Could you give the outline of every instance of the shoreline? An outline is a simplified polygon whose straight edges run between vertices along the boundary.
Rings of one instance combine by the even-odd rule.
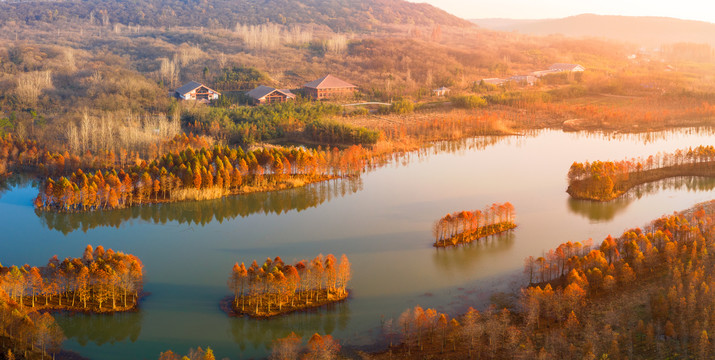
[[[454,247],[463,244],[468,244],[483,238],[503,233],[515,229],[518,225],[506,222],[504,223],[491,225],[479,228],[473,231],[460,233],[452,237],[436,241],[433,245],[436,248],[443,248]],[[486,228],[492,228],[490,229],[486,229],[487,233],[481,233],[481,230]],[[503,229],[501,225],[506,226]],[[456,239],[455,241],[451,241],[452,239]]]
[[[628,173],[628,179],[613,184],[613,189],[609,194],[603,195],[593,195],[578,188],[587,188],[593,182],[592,178],[575,181],[568,186],[566,192],[573,198],[579,200],[587,200],[601,202],[607,202],[619,198],[636,186],[652,182],[678,177],[715,177],[715,162],[703,162],[694,164],[684,164],[632,173]]]
[[[335,295],[337,298],[329,300],[320,301],[309,305],[299,306],[294,306],[288,309],[271,312],[267,314],[257,314],[253,311],[247,310],[240,311],[233,306],[234,298],[233,296],[227,296],[220,301],[219,308],[231,318],[238,317],[246,317],[256,319],[266,320],[299,312],[310,312],[344,302],[348,300],[352,292],[346,290],[343,295]],[[251,305],[246,307],[248,309],[254,309],[255,307]]]
[[[32,301],[31,296],[27,296],[23,297],[23,302],[22,307],[31,311],[46,312],[52,312],[50,313],[60,312],[90,314],[105,314],[128,313],[137,312],[140,310],[139,305],[139,301],[150,295],[148,293],[141,292],[137,298],[128,302],[134,303],[130,306],[115,306],[115,308],[107,307],[97,308],[97,301],[87,302],[88,306],[86,308],[82,307],[82,303],[78,300],[75,301],[80,303],[76,305],[59,305],[56,296],[53,297],[46,306],[44,303],[38,304],[40,297],[43,301],[45,297],[36,296],[35,302],[35,306],[28,305]],[[106,302],[111,304],[111,299]],[[118,303],[124,301],[116,301]]]
[[[102,208],[82,210],[66,210],[54,208],[41,208],[35,207],[37,211],[56,213],[89,213],[99,211],[107,211],[127,209],[140,207],[146,205],[154,205],[193,201],[198,201],[213,200],[233,196],[238,196],[257,193],[262,193],[300,188],[312,184],[333,180],[347,178],[353,175],[314,175],[315,179],[294,179],[297,181],[285,181],[274,185],[274,186],[265,188],[250,186],[243,186],[241,189],[227,192],[221,192],[216,196],[198,196],[193,198],[175,199],[153,199],[139,204],[110,208]],[[217,188],[205,189],[208,192]],[[295,185],[299,182],[302,182],[298,185]]]

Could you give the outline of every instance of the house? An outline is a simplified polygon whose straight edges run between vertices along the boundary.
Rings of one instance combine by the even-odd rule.
[[[284,89],[278,89],[267,86],[261,85],[256,88],[248,92],[246,95],[251,98],[251,100],[255,105],[277,103],[287,102],[289,100],[294,100],[295,96],[290,90]]]
[[[205,101],[216,100],[221,94],[218,92],[209,88],[201,83],[190,81],[190,82],[182,86],[175,90],[174,96],[179,99],[186,100],[194,100]]]
[[[531,86],[532,86],[536,83],[537,79],[535,76],[529,75],[517,75],[509,78],[508,77],[508,81],[512,81],[517,83],[520,84],[525,84]]]
[[[485,84],[497,86],[502,85],[506,82],[506,80],[498,78],[483,78],[485,79],[481,79],[480,84]]]
[[[305,95],[316,100],[345,97],[352,96],[358,87],[331,75],[328,75],[322,78],[303,85],[303,91]]]
[[[548,70],[555,70],[561,72],[582,72],[586,70],[583,66],[576,64],[557,63],[550,66]]]
[[[437,89],[432,90],[432,95],[440,97],[445,96],[450,93],[451,90],[448,88],[443,86]]]

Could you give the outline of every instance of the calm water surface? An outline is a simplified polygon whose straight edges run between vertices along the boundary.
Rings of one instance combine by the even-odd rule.
[[[265,356],[272,340],[294,331],[307,337],[316,332],[333,334],[345,345],[359,347],[376,342],[382,318],[397,317],[404,309],[418,304],[455,314],[474,304],[482,304],[490,293],[523,285],[520,272],[525,256],[539,255],[565,241],[601,240],[609,234],[620,234],[624,229],[641,225],[657,217],[713,198],[714,180],[698,178],[676,179],[639,187],[626,198],[604,204],[571,200],[565,192],[567,170],[573,161],[619,159],[692,146],[714,144],[714,135],[685,130],[646,138],[635,136],[607,137],[547,131],[531,136],[502,138],[485,147],[483,141],[439,144],[429,151],[412,154],[354,180],[315,184],[301,189],[200,202],[168,204],[90,214],[37,214],[31,206],[37,190],[30,185],[15,186],[0,195],[0,261],[4,264],[44,265],[50,256],[80,256],[87,243],[137,255],[145,264],[147,296],[138,313],[94,316],[60,314],[56,316],[68,338],[64,346],[92,359],[154,359],[167,348],[185,354],[191,346],[211,346],[219,358],[243,359]],[[319,253],[347,254],[352,263],[351,300],[331,308],[264,321],[228,317],[219,310],[218,302],[228,294],[226,282],[233,263],[280,256],[287,262],[313,257]],[[482,208],[490,203],[510,201],[516,208],[518,229],[487,242],[438,251],[431,246],[431,223],[448,212]]]

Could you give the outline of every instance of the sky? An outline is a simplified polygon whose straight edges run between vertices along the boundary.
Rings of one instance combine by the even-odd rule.
[[[605,15],[651,16],[661,16],[704,21],[715,23],[715,1],[709,0],[582,0],[407,0],[413,2],[426,2],[465,19],[496,18],[530,19],[559,18],[586,13]]]

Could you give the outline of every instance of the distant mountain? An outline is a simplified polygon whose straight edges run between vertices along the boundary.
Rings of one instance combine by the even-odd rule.
[[[199,26],[212,27],[219,26],[231,28],[237,23],[253,25],[269,22],[288,25],[297,24],[311,24],[324,25],[336,31],[366,31],[386,25],[401,24],[428,26],[434,25],[468,27],[473,25],[468,21],[452,15],[431,5],[413,3],[402,0],[80,0],[34,1],[0,1],[0,21],[51,22],[60,20],[91,19],[99,23],[105,20],[111,23],[158,26]]]
[[[592,37],[603,38],[634,43],[644,46],[655,47],[665,44],[682,42],[703,43],[715,46],[715,24],[701,21],[684,20],[664,17],[639,17],[584,14],[560,19],[528,20],[502,19],[477,19],[471,21],[484,28],[500,31],[515,31],[526,34],[535,35],[543,35],[560,34],[571,37]]]

